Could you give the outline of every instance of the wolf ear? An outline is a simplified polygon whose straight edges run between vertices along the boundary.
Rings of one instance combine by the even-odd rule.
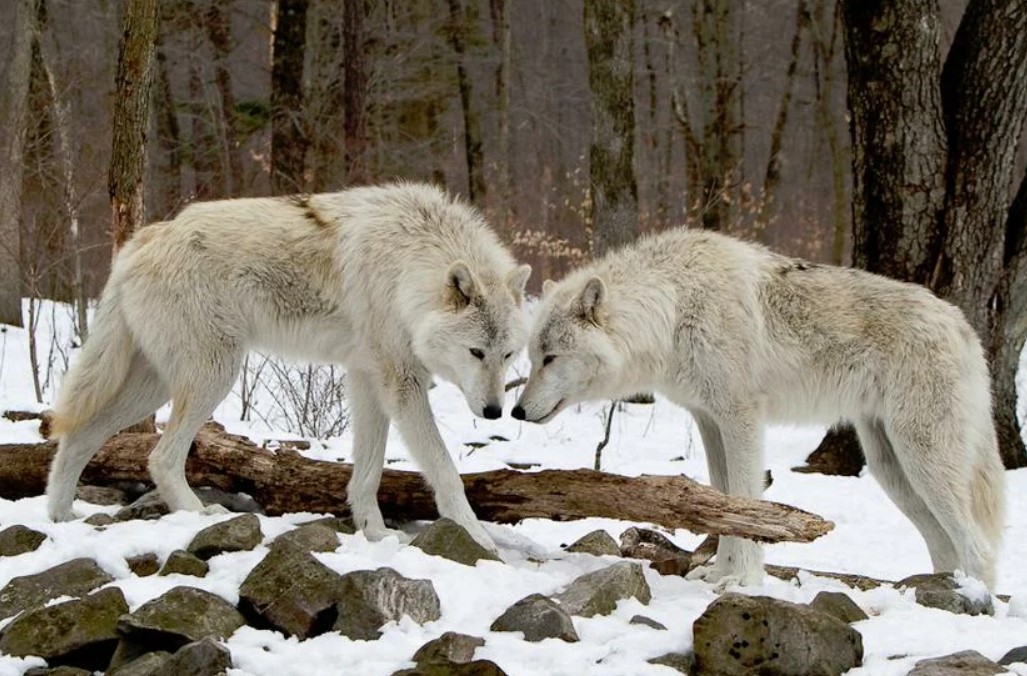
[[[598,277],[592,277],[585,285],[574,304],[574,310],[580,317],[596,325],[600,325],[600,315],[601,307],[605,301],[606,297],[606,287],[602,280]]]
[[[526,284],[530,276],[532,269],[530,265],[525,264],[519,266],[509,273],[506,278],[506,283],[508,287],[518,301],[523,299]]]
[[[556,284],[552,279],[547,279],[543,282],[542,289],[543,296],[548,296],[556,286]]]
[[[480,295],[480,287],[478,281],[473,273],[464,261],[460,260],[453,263],[448,270],[446,276],[446,287],[455,307],[459,310],[465,308]]]

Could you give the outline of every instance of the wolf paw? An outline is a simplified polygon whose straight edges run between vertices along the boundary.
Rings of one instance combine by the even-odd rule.
[[[362,531],[366,539],[371,542],[377,542],[391,536],[397,538],[401,544],[409,544],[411,537],[405,532],[381,526],[382,527],[365,527]]]
[[[755,586],[761,584],[763,576],[761,570],[751,571],[726,571],[714,565],[703,565],[692,570],[686,575],[686,579],[704,581],[713,585],[716,593],[722,593],[734,586]]]
[[[84,518],[85,514],[77,510],[70,508],[66,510],[53,511],[49,513],[50,519],[54,522],[68,522]]]
[[[221,505],[216,503],[212,503],[203,507],[200,511],[206,515],[224,515],[233,513],[230,510]]]
[[[478,520],[474,520],[466,523],[458,523],[465,528],[474,540],[489,552],[498,556],[498,547]]]

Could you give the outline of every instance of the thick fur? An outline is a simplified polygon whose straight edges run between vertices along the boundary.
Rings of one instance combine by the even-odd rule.
[[[762,493],[763,435],[767,422],[832,422],[843,418],[855,422],[871,471],[898,507],[911,519],[926,540],[935,571],[959,569],[993,586],[1003,524],[1004,476],[993,425],[989,373],[980,342],[960,311],[923,288],[857,270],[810,264],[719,234],[681,229],[642,240],[568,276],[557,285],[547,281],[529,342],[532,372],[513,415],[544,423],[569,404],[655,390],[693,413],[704,443],[713,487],[731,494],[757,498]],[[762,575],[762,553],[757,544],[735,538],[722,538],[711,578],[757,584]]]
[[[356,522],[373,539],[387,533],[376,499],[390,420],[395,424],[434,490],[440,513],[465,526],[482,545],[495,549],[465,499],[461,481],[436,427],[426,396],[432,373],[459,385],[475,415],[500,416],[508,361],[528,340],[521,302],[530,267],[517,265],[476,211],[434,188],[412,183],[299,197],[231,200],[194,204],[171,221],[142,229],[117,256],[88,340],[65,380],[56,405],[55,429],[60,439],[48,486],[49,513],[55,520],[71,519],[74,488],[83,468],[106,438],[172,399],[172,415],[148,466],[155,482],[172,509],[202,509],[184,478],[184,461],[195,432],[232,388],[247,350],[256,349],[306,360],[346,364],[355,438],[355,468],[348,495]]]

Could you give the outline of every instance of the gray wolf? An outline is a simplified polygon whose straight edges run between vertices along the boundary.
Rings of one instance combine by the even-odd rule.
[[[527,341],[527,320],[522,311],[522,296],[531,267],[517,264],[474,209],[425,184],[396,184],[306,196],[215,201],[190,205],[171,221],[142,228],[116,256],[90,335],[64,381],[56,402],[54,428],[60,442],[48,482],[48,512],[53,520],[71,520],[75,485],[85,465],[108,437],[172,400],[171,417],[147,465],[159,492],[173,510],[202,510],[202,505],[185,481],[184,464],[193,436],[234,384],[247,351],[253,349],[305,360],[345,364],[354,435],[354,473],[347,492],[355,521],[371,540],[388,533],[376,500],[391,420],[434,490],[439,513],[463,525],[480,544],[494,550],[494,543],[477,520],[464,495],[462,482],[435,424],[427,394],[433,373],[458,385],[474,415],[497,419],[502,413],[505,374],[510,359]]]
[[[546,281],[529,340],[531,373],[512,416],[543,424],[575,402],[622,397],[641,391],[656,391],[691,412],[701,433],[713,487],[729,494],[757,498],[763,491],[763,433],[768,422],[812,423],[847,419],[855,424],[871,473],[922,534],[936,572],[960,569],[992,586],[1003,525],[1004,479],[993,423],[989,371],[980,342],[961,312],[925,289],[858,270],[813,264],[775,254],[764,247],[710,232],[677,229],[639,241],[573,273],[559,283]],[[756,584],[762,579],[762,549],[752,541],[722,537],[714,564],[696,575],[726,583]]]

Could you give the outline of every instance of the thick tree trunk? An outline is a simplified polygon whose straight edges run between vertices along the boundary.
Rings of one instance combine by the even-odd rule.
[[[146,137],[149,119],[150,90],[153,78],[152,66],[158,29],[158,10],[156,0],[128,0],[125,7],[119,51],[113,124],[112,156],[109,170],[108,185],[113,215],[113,241],[116,252],[144,222],[144,178],[146,151]]]
[[[154,208],[151,200],[151,210],[154,220],[163,220],[168,218],[182,206],[182,144],[168,64],[161,43],[161,38],[159,33],[156,54],[156,81],[154,101],[155,129],[157,136],[157,146],[160,150],[164,163],[163,168],[165,175],[160,183],[161,187],[158,206]]]
[[[0,148],[0,324],[23,326],[21,303],[22,279],[20,255],[20,224],[24,150],[26,134],[28,92],[31,74],[32,39],[38,0],[18,0],[15,12],[13,39],[7,67],[6,90],[0,100],[0,123],[2,127],[3,144]]]
[[[484,520],[508,523],[530,518],[561,520],[602,517],[653,523],[670,528],[685,528],[693,532],[741,536],[764,542],[809,542],[832,530],[833,524],[816,515],[782,504],[723,495],[710,488],[678,476],[644,476],[632,478],[586,470],[549,470],[535,473],[501,470],[463,476],[464,488],[476,514]],[[271,515],[301,511],[347,514],[346,489],[353,466],[309,459],[283,449],[274,453],[257,447],[250,441],[209,425],[199,433],[185,468],[191,486],[205,485],[250,495]],[[123,433],[111,439],[85,470],[83,482],[104,485],[124,481],[148,481],[147,457],[160,435]],[[42,493],[56,444],[0,445],[0,497],[14,499]],[[437,518],[432,492],[418,473],[385,469],[378,498],[384,516],[404,520]]]
[[[587,54],[592,116],[592,139],[590,147],[590,166],[592,253],[597,256],[635,239],[639,232],[637,187],[633,164],[635,123],[634,99],[633,28],[634,0],[584,0],[584,25]]]
[[[304,103],[303,80],[307,13],[309,0],[278,0],[273,48],[271,105],[272,109],[271,176],[272,191],[276,194],[303,192],[307,186],[304,176],[306,150],[308,143],[303,109]]]
[[[205,22],[207,35],[214,51],[215,80],[220,100],[220,131],[219,135],[222,160],[221,165],[222,186],[221,195],[227,197],[238,197],[243,195],[244,174],[242,160],[237,147],[238,139],[236,119],[236,106],[231,73],[227,62],[232,50],[231,15],[233,10],[234,0],[213,0],[206,12]]]
[[[509,11],[506,0],[490,0],[490,6],[494,45],[499,49],[499,58],[495,72],[495,92],[498,142],[497,179],[498,204],[501,215],[500,223],[504,231],[511,225],[512,216],[512,204],[510,122],[510,75],[512,67],[512,47]]]
[[[367,56],[365,52],[365,8],[363,0],[344,0],[343,49],[343,83],[344,111],[343,128],[346,184],[359,186],[370,179],[367,158],[367,119],[366,100],[368,83],[367,68]]]
[[[472,203],[484,205],[487,191],[484,173],[484,156],[480,120],[473,99],[473,85],[466,65],[468,44],[470,31],[470,18],[461,0],[448,0],[450,24],[449,29],[450,41],[456,57],[457,75],[464,125],[464,142],[465,160],[468,177],[468,195]]]

